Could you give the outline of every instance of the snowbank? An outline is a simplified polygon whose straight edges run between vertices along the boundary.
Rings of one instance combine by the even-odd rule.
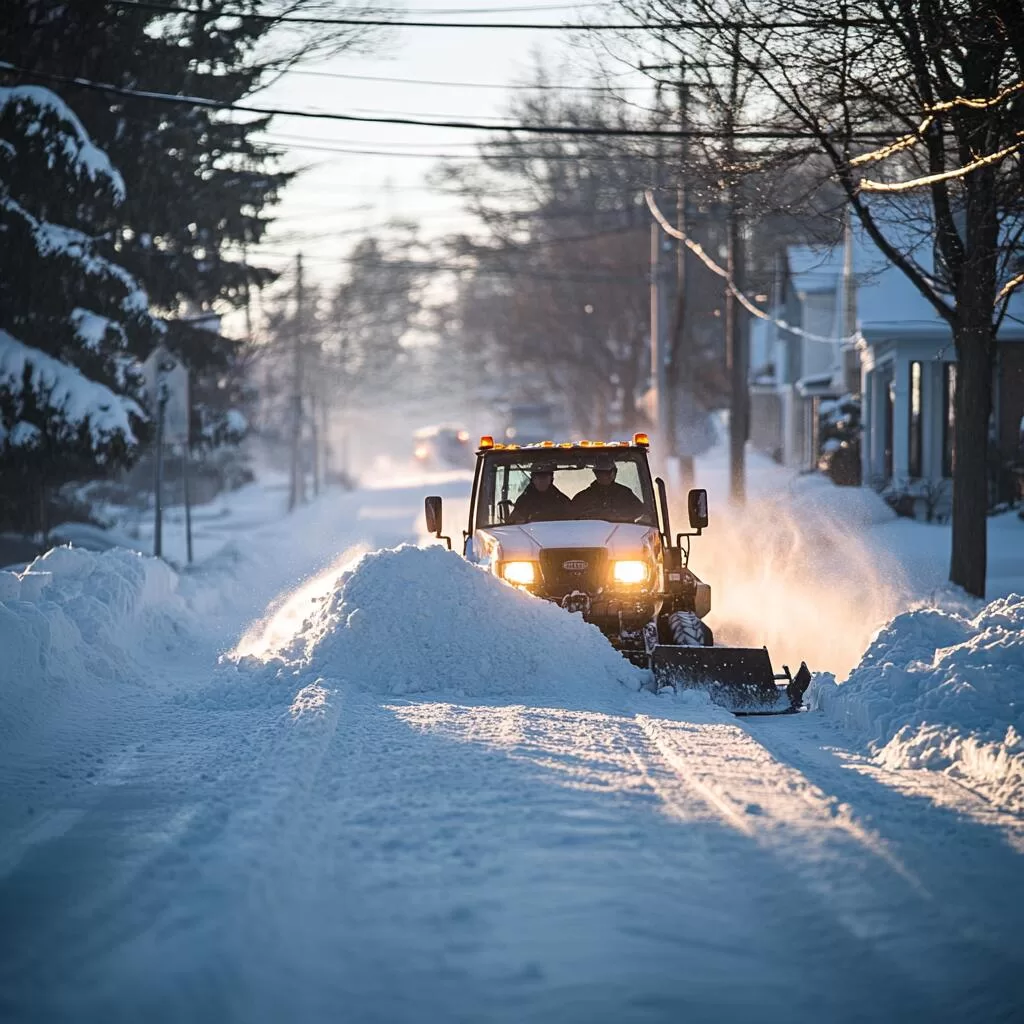
[[[828,673],[816,679],[808,693],[811,704],[866,740],[887,766],[940,770],[971,783],[1014,812],[1024,811],[1024,597],[1016,594],[993,601],[973,618],[935,608],[924,608],[898,615],[881,630],[845,683],[837,683]]]
[[[791,484],[790,493],[798,502],[800,515],[807,519],[825,518],[842,523],[848,530],[851,526],[862,529],[891,522],[897,519],[896,512],[870,487],[840,487],[823,474],[813,473],[799,476]]]
[[[459,696],[517,698],[545,694],[594,693],[618,683],[638,690],[643,675],[610,647],[597,628],[552,605],[516,590],[443,548],[404,546],[370,553],[337,579],[333,592],[320,604],[283,656],[301,665],[303,677],[347,682],[375,692],[390,694],[442,692]]]
[[[135,655],[180,628],[186,611],[177,591],[178,577],[163,561],[118,549],[99,554],[71,547],[59,547],[36,559],[22,575],[5,574],[0,589],[0,697],[5,714],[0,715],[0,749],[18,737],[25,738],[28,724],[44,722],[58,714],[58,704],[71,713],[99,689],[126,684],[137,678]]]

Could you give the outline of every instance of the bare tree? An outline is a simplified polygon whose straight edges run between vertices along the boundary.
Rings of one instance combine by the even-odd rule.
[[[474,236],[449,240],[449,258],[465,262],[458,299],[450,311],[448,335],[461,335],[472,350],[484,344],[514,385],[565,395],[575,426],[589,435],[650,425],[638,402],[650,382],[650,221],[642,199],[644,189],[658,180],[665,155],[663,144],[622,139],[548,136],[492,140],[482,146],[476,167],[442,167],[436,179],[458,193],[481,224]],[[589,97],[557,95],[542,68],[532,89],[515,100],[511,113],[525,123],[559,123],[613,128],[664,127],[669,113],[660,101],[648,109],[617,96],[604,84]],[[708,409],[719,403],[723,384],[716,365],[721,334],[719,303],[699,286],[691,289],[691,345],[686,366],[675,378],[691,382]],[[702,232],[718,212],[704,213]]]
[[[823,16],[820,6],[779,0],[652,0],[629,8],[666,24],[697,15],[712,27],[688,32],[687,45],[724,59],[732,33],[739,33],[741,59],[757,83],[758,122],[794,135],[793,147],[812,145],[823,157],[867,233],[949,325],[958,357],[951,581],[980,597],[985,593],[987,480],[985,470],[997,330],[1014,284],[1010,261],[1017,241],[1003,217],[1020,203],[1021,180],[1006,163],[1019,152],[1021,121],[1018,86],[1022,78],[1022,11],[1019,4],[989,0],[845,0]],[[861,185],[866,153],[892,180],[921,179],[905,203],[870,201]],[[915,243],[934,243],[938,273],[914,259]],[[907,226],[918,229],[914,245],[907,242]],[[879,150],[883,135],[891,144]]]

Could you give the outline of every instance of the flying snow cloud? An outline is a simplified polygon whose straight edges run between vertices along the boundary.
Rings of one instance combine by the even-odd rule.
[[[895,519],[895,515],[873,491],[838,489],[828,481],[814,479],[789,492],[751,499],[743,508],[722,502],[715,507],[711,527],[693,542],[691,564],[696,574],[712,585],[712,610],[708,619],[718,643],[734,646],[767,646],[776,670],[783,662],[794,669],[804,660],[813,672],[828,671],[842,678],[856,665],[878,629],[907,606],[910,589],[900,562],[891,552],[870,543],[865,527]]]

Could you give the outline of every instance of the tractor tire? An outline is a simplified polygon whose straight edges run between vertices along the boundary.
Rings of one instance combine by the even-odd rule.
[[[692,647],[713,646],[713,633],[694,612],[686,611],[678,611],[670,614],[668,621],[668,630],[673,644]]]

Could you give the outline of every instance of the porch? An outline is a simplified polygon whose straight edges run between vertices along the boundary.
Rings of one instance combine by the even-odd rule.
[[[861,349],[862,389],[864,434],[861,449],[863,482],[889,497],[899,513],[929,519],[945,519],[950,512],[952,475],[955,462],[953,436],[956,383],[956,358],[948,339],[888,339],[871,343],[865,339]]]

